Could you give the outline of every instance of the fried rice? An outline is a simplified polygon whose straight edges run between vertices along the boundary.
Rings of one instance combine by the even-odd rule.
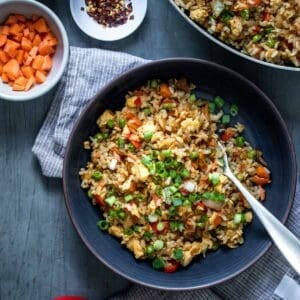
[[[153,268],[173,272],[180,266],[186,266],[199,254],[205,255],[210,250],[215,250],[222,246],[234,248],[244,243],[243,231],[246,224],[252,221],[252,213],[247,202],[241,194],[223,173],[222,153],[217,144],[220,140],[226,148],[231,168],[239,179],[257,199],[265,200],[265,191],[263,186],[270,183],[270,172],[267,168],[261,152],[252,148],[243,136],[244,126],[238,123],[233,125],[233,118],[238,112],[238,107],[233,104],[226,111],[223,98],[218,96],[210,101],[199,98],[194,90],[195,86],[184,79],[172,79],[168,83],[153,79],[140,88],[129,92],[126,97],[126,104],[121,111],[106,110],[97,121],[100,131],[84,143],[84,148],[91,151],[90,159],[85,168],[80,169],[81,187],[87,190],[92,203],[101,209],[104,219],[99,221],[98,225],[101,229],[118,238],[134,255],[135,259],[151,259]]]
[[[210,33],[214,35],[226,43],[230,44],[244,53],[254,57],[271,63],[291,65],[298,67],[300,66],[300,0],[242,0],[238,1],[224,0],[215,0],[211,1],[197,0],[174,0],[177,5],[185,10],[190,18],[205,28]]]

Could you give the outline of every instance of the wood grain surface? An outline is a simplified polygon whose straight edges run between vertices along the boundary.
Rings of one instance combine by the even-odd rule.
[[[63,200],[61,181],[42,177],[38,163],[32,153],[31,149],[35,138],[48,110],[56,90],[56,88],[41,98],[25,103],[13,103],[0,100],[0,164],[2,171],[0,183],[0,300],[49,299],[60,294],[75,294],[84,295],[92,299],[104,299],[128,286],[128,281],[113,273],[94,258],[83,245],[77,236],[70,222]],[[110,43],[96,41],[86,36],[75,24],[70,14],[69,1],[54,0],[42,1],[53,9],[62,20],[67,30],[71,45],[83,47],[94,47],[122,51],[149,59],[156,59],[168,57],[196,57],[214,61],[232,68],[244,75],[255,83],[272,99],[286,121],[293,137],[299,161],[300,152],[300,72],[281,71],[251,63],[226,51],[202,36],[185,22],[165,0],[149,0],[148,11],[145,21],[138,31],[128,38],[121,41]]]

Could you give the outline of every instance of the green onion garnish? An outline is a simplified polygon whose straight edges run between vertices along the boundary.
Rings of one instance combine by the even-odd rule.
[[[153,235],[153,232],[149,231],[146,231],[143,235],[143,236],[146,240],[150,240]]]
[[[233,103],[230,107],[230,113],[233,117],[237,115],[238,115],[239,109],[238,111],[238,106],[234,104]]]
[[[151,245],[150,245],[146,247],[145,251],[147,255],[150,255],[154,253],[154,247]]]
[[[124,118],[120,118],[122,119],[119,119],[119,125],[122,130],[126,125],[126,120]]]
[[[235,141],[237,146],[239,147],[243,147],[245,144],[245,138],[243,136],[239,136],[237,137],[236,137]]]
[[[103,176],[103,174],[99,171],[94,171],[92,175],[92,178],[97,181],[101,180]]]
[[[163,150],[162,151],[162,155],[164,158],[171,157],[172,153],[171,150],[165,150],[167,149]]]
[[[266,41],[266,45],[270,48],[274,48],[276,44],[276,39],[275,39],[271,37]]]
[[[262,35],[261,34],[257,34],[253,36],[252,40],[254,43],[258,43],[262,38]]]
[[[108,120],[106,124],[108,127],[112,129],[113,127],[114,129],[115,124],[116,123],[112,120]]]
[[[218,202],[223,202],[225,201],[225,197],[224,195],[214,191],[215,192],[206,192],[201,195],[201,199],[202,198],[206,200],[210,200]]]
[[[247,156],[248,158],[253,159],[255,158],[257,153],[256,152],[255,150],[250,150],[249,152],[248,150]]]
[[[109,223],[105,220],[101,220],[97,222],[97,225],[101,230],[106,231],[108,229],[109,225]]]
[[[90,191],[89,189],[87,194],[90,199],[94,198],[93,197],[91,190]]]
[[[215,186],[219,184],[220,182],[220,174],[216,172],[212,173],[211,172],[208,176],[211,183]]]
[[[151,115],[151,109],[150,108],[146,108],[141,111],[143,112],[145,116],[147,116]]]
[[[155,258],[152,262],[152,267],[155,269],[160,269],[164,268],[165,263],[163,259],[161,258]]]
[[[112,209],[110,209],[108,213],[110,217],[115,218],[119,217],[118,216],[118,215],[117,211],[116,211]]]
[[[180,172],[180,176],[185,179],[189,177],[190,175],[189,171],[187,170],[189,169],[183,168]]]
[[[197,99],[195,95],[196,94],[191,94],[188,99],[188,101],[194,103]]]
[[[181,249],[175,249],[173,252],[173,256],[175,260],[181,260],[183,257],[183,250]]]
[[[209,112],[213,114],[215,111],[216,104],[213,102],[209,102],[208,105]]]
[[[109,206],[113,206],[114,202],[115,204],[116,198],[115,196],[111,196],[107,198],[106,197],[105,201],[108,205],[109,203]]]
[[[99,142],[103,140],[104,138],[102,133],[98,133],[92,138],[98,141]]]
[[[231,119],[230,116],[231,115],[225,114],[222,116],[222,123],[225,124],[229,124]]]
[[[128,202],[134,199],[133,195],[131,194],[127,195],[124,197],[124,199],[127,203]]]
[[[124,148],[125,146],[125,140],[122,138],[118,138],[117,142],[119,147],[120,148]]]
[[[175,208],[176,207],[183,205],[182,204],[182,199],[178,198],[174,198],[172,201]]]
[[[191,160],[195,160],[199,158],[199,153],[197,152],[191,152],[189,156]]]
[[[165,227],[165,224],[162,222],[158,222],[156,228],[157,226],[157,230],[159,231],[163,231]]]
[[[152,79],[150,84],[151,88],[157,88],[158,85],[158,81],[155,79],[153,79],[153,81]]]
[[[236,224],[239,224],[243,222],[245,218],[243,213],[236,213],[234,216],[233,222]]]
[[[156,240],[153,245],[154,249],[157,251],[161,250],[164,246],[164,242],[161,240]]]
[[[152,131],[148,131],[144,133],[144,140],[147,142],[151,141],[151,140],[153,136],[153,132]]]
[[[169,216],[173,216],[176,215],[177,211],[175,206],[171,206],[168,210],[168,214]]]
[[[119,218],[121,219],[125,219],[126,215],[124,211],[120,211],[117,213]]]
[[[245,9],[241,11],[241,15],[244,20],[248,20],[250,15],[249,10],[247,9]]]
[[[222,108],[225,102],[224,99],[219,96],[218,96],[214,98],[214,102],[216,105],[217,106],[220,108]]]

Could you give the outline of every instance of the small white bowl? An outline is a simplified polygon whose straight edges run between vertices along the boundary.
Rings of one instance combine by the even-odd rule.
[[[37,84],[28,91],[26,92],[13,91],[11,87],[7,84],[4,84],[0,77],[0,98],[3,99],[13,101],[27,101],[41,96],[55,86],[62,76],[67,64],[69,53],[69,41],[64,26],[58,17],[46,6],[34,0],[19,0],[15,1],[7,0],[0,0],[0,9],[1,13],[0,18],[0,25],[4,22],[8,15],[13,14],[20,14],[29,17],[35,15],[44,17],[48,24],[51,30],[58,40],[58,44],[56,47],[56,51],[53,57],[53,66],[47,77],[46,81],[41,84]]]
[[[70,7],[73,18],[76,23],[81,30],[89,36],[98,40],[105,41],[114,41],[122,39],[128,36],[134,32],[142,23],[145,17],[147,9],[147,0],[131,0],[133,10],[134,20],[128,20],[125,24],[114,27],[104,27],[103,25],[99,24],[91,17],[87,14],[85,0],[70,0]]]

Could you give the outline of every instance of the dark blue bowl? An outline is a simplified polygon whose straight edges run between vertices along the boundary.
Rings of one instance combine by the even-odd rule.
[[[207,287],[220,283],[239,274],[259,259],[270,247],[271,242],[263,227],[256,217],[251,225],[246,227],[245,234],[245,243],[236,249],[229,249],[223,248],[206,256],[206,258],[198,257],[186,268],[182,268],[176,273],[170,274],[153,270],[148,261],[137,261],[127,249],[120,244],[119,240],[98,230],[96,223],[101,217],[101,213],[91,205],[85,191],[80,188],[79,169],[84,166],[89,159],[89,153],[82,148],[83,141],[97,131],[96,120],[105,109],[119,109],[123,107],[125,94],[130,90],[142,85],[149,79],[154,78],[164,79],[185,77],[197,85],[197,89],[199,93],[209,98],[218,95],[239,106],[240,113],[237,119],[246,126],[246,138],[255,147],[262,150],[272,172],[272,184],[267,187],[267,196],[264,204],[280,221],[285,222],[293,201],[296,184],[296,162],[294,150],[287,128],[279,113],[269,98],[253,84],[239,74],[221,66],[213,63],[195,59],[169,59],[152,62],[132,70],[113,81],[98,93],[89,103],[77,122],[70,137],[65,154],[63,177],[63,184],[67,209],[75,228],[86,246],[99,260],[112,270],[130,280],[141,284],[157,288],[173,290],[183,290]]]

